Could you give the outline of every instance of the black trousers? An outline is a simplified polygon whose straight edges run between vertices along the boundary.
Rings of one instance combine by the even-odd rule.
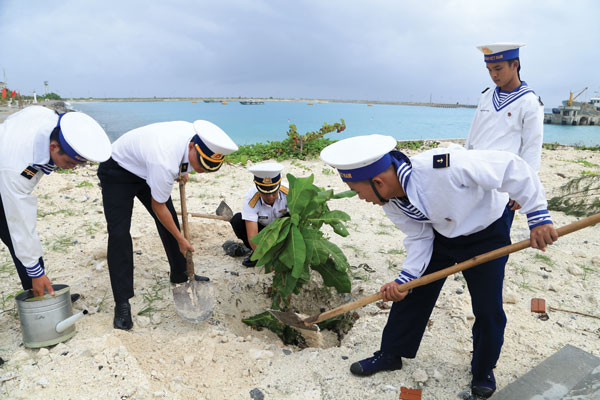
[[[473,351],[471,370],[475,379],[484,379],[495,366],[500,354],[503,343],[506,318],[502,303],[502,291],[505,265],[509,256],[505,256],[466,270],[462,272],[470,293],[475,321],[472,328],[473,340]],[[429,319],[445,280],[443,279],[413,289],[403,301],[393,303],[382,337],[381,351],[407,358],[415,357]],[[484,253],[510,244],[509,208],[505,208],[504,215],[482,231],[466,236],[448,238],[435,231],[434,246],[431,260],[424,274],[429,274]]]
[[[8,248],[18,273],[23,289],[27,290],[32,288],[32,280],[27,274],[25,267],[22,263],[16,256],[8,227],[7,221],[1,196],[0,197],[0,239]],[[40,266],[44,269],[44,263],[42,257],[39,257]]]
[[[169,262],[171,275],[185,274],[186,268],[186,259],[180,251],[178,243],[171,233],[164,227],[152,210],[152,203],[151,190],[145,180],[122,168],[112,158],[100,164],[98,171],[98,175],[102,189],[103,205],[108,231],[108,243],[107,258],[112,289],[115,302],[123,302],[134,296],[133,281],[133,272],[134,268],[132,239],[130,233],[132,215],[135,196],[141,202],[153,217]],[[180,228],[177,216],[170,197],[166,204],[178,229]]]
[[[237,238],[243,241],[244,245],[250,249],[252,248],[250,245],[246,228],[245,220],[243,220],[241,212],[238,212],[231,218],[230,223]],[[259,232],[266,227],[262,225],[258,223],[258,232]]]

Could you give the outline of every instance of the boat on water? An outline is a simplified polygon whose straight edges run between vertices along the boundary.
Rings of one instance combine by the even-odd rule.
[[[571,125],[575,126],[580,125],[600,125],[600,98],[591,98],[589,103],[587,102],[578,102],[574,101],[577,97],[583,93],[587,88],[585,88],[574,97],[572,92],[571,92],[568,100],[562,101],[562,105],[557,108],[553,108],[551,113],[544,113],[544,123],[548,124]]]
[[[263,105],[264,103],[264,101],[257,100],[251,99],[246,99],[248,100],[243,100],[239,101],[240,104],[245,105]]]
[[[214,99],[213,99],[206,99],[202,101],[205,103],[214,103],[218,101]]]
[[[229,103],[226,101],[221,101],[221,104],[226,105]]]

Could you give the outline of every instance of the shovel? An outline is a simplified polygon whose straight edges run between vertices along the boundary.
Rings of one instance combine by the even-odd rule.
[[[216,211],[216,215],[197,213],[187,213],[194,217],[213,219],[219,220],[230,221],[233,216],[233,213],[230,207],[222,200]],[[181,211],[176,213],[179,215],[182,215]]]
[[[530,240],[528,239],[474,257],[470,259],[452,266],[421,277],[412,281],[399,285],[400,291],[406,291],[413,288],[427,284],[472,267],[521,250],[530,247]],[[320,331],[316,324],[336,316],[380,300],[383,298],[381,292],[377,292],[371,295],[324,312],[302,319],[296,313],[273,310],[268,311],[281,322],[294,328],[315,331]],[[558,229],[557,230],[559,237],[568,234],[586,227],[594,225],[600,222],[600,214],[596,214],[587,218],[572,223]]]
[[[213,287],[210,282],[199,282],[194,280],[194,265],[191,250],[186,253],[186,265],[188,281],[178,285],[173,288],[173,295],[175,307],[178,314],[184,319],[191,322],[198,323],[210,317],[215,304],[215,296]],[[180,179],[179,183],[182,213],[182,221],[184,236],[188,241],[190,240],[188,218],[186,203],[185,188],[185,184]]]

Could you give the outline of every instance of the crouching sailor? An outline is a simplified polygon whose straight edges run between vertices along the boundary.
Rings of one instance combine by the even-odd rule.
[[[32,289],[35,296],[43,296],[45,289],[49,294],[54,295],[50,280],[45,273],[42,247],[36,230],[37,200],[32,191],[43,176],[51,173],[55,168],[72,169],[88,161],[102,162],[110,157],[111,149],[110,141],[102,127],[92,118],[80,112],[70,112],[62,115],[42,106],[31,106],[8,117],[0,126],[0,239],[8,248],[19,275],[23,289]]]
[[[509,211],[505,206],[510,196],[522,206],[520,213],[527,214],[532,247],[543,250],[558,238],[549,215],[544,190],[534,170],[521,158],[508,152],[487,150],[466,150],[458,146],[448,149],[434,149],[410,158],[394,150],[397,141],[391,136],[371,135],[345,139],[326,147],[321,153],[321,160],[338,169],[342,178],[363,200],[382,206],[389,219],[407,235],[404,241],[406,256],[400,276],[380,288],[384,300],[394,302],[383,332],[380,350],[371,357],[352,364],[350,369],[353,374],[365,376],[384,370],[396,370],[402,368],[402,358],[415,358],[430,316],[444,282],[440,280],[413,289],[409,292],[399,292],[398,285],[466,260],[478,255],[510,244],[509,227],[503,215]],[[475,320],[473,327],[473,354],[471,364],[473,394],[485,397],[490,397],[496,388],[493,370],[498,360],[503,342],[506,318],[502,305],[502,289],[505,265],[508,257],[503,257],[461,272],[469,288]]]
[[[182,121],[161,122],[137,128],[127,132],[113,143],[113,153],[111,158],[99,166],[98,173],[102,189],[103,204],[108,231],[107,261],[115,305],[113,326],[118,329],[129,330],[133,325],[129,301],[134,295],[133,276],[134,268],[132,239],[130,233],[134,197],[138,198],[153,218],[170,265],[170,281],[175,284],[187,281],[185,253],[195,249],[182,234],[171,198],[172,187],[178,176],[187,183],[189,171],[194,170],[200,173],[217,171],[221,167],[225,155],[237,150],[237,146],[225,132],[211,122],[199,120],[193,123]],[[197,281],[209,279],[195,275]]]
[[[233,229],[237,237],[243,241],[246,247],[255,250],[257,245],[250,241],[255,236],[265,227],[276,219],[289,215],[289,211],[287,207],[287,200],[288,188],[286,183],[282,184],[281,172],[284,168],[280,163],[268,162],[252,166],[249,170],[254,176],[254,186],[248,190],[244,200],[241,213],[236,213],[230,221]],[[249,267],[254,267],[257,261],[251,261],[252,252],[243,260],[242,265]]]

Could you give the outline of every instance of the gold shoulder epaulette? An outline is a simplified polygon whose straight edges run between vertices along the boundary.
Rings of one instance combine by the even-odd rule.
[[[254,208],[260,198],[260,194],[258,191],[251,199],[248,204],[253,208]]]
[[[284,193],[286,195],[288,195],[289,190],[288,188],[284,186],[280,186],[280,191]]]

